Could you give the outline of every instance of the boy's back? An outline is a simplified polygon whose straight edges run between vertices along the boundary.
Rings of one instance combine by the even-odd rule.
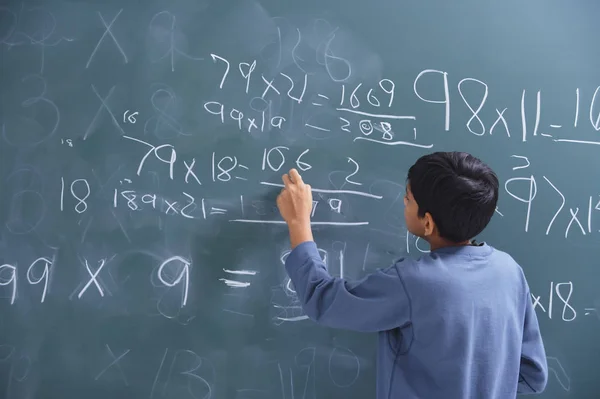
[[[485,244],[440,248],[418,260],[404,259],[388,268],[380,270],[356,282],[348,282],[329,275],[314,242],[308,241],[298,245],[287,258],[286,267],[306,314],[322,325],[365,332],[378,332],[377,399],[504,399],[515,398],[517,393],[534,393],[543,391],[547,380],[547,362],[527,283],[520,268],[510,256]]]
[[[480,246],[447,247],[436,250],[417,261],[405,260],[394,265],[408,296],[410,304],[410,325],[380,333],[379,347],[378,398],[476,398],[499,399],[514,398],[517,392],[530,392],[541,391],[545,385],[546,359],[543,351],[539,351],[541,340],[527,284],[521,269],[509,255],[484,244]]]

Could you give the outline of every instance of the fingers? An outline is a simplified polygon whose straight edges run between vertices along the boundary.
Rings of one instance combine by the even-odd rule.
[[[285,173],[282,177],[283,182],[286,188],[293,184],[290,178],[291,177],[286,174]]]
[[[308,196],[312,199],[312,188],[309,184],[305,184],[305,188]]]
[[[289,173],[289,174],[291,178],[294,183],[298,184],[303,182],[302,178],[296,169],[291,169]]]
[[[285,187],[288,187],[293,184],[297,184],[298,185],[303,183],[302,177],[300,175],[296,169],[291,169],[289,173],[290,174],[284,174],[282,177]]]

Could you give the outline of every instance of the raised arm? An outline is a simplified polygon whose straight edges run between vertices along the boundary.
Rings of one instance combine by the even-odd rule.
[[[408,324],[410,320],[410,301],[396,265],[375,272],[356,282],[349,282],[329,274],[318,252],[316,244],[312,241],[306,241],[297,246],[287,258],[285,266],[304,311],[309,318],[318,323],[330,327],[365,332],[385,331]]]
[[[310,215],[312,208],[312,193],[310,185],[305,184],[296,170],[292,169],[289,174],[282,175],[284,187],[277,199],[278,208],[288,226],[292,250],[286,261],[286,269],[306,314],[313,320],[327,326],[362,331],[384,331],[410,323],[410,301],[403,282],[396,266],[376,272],[355,283],[351,283],[339,278],[331,277],[320,257],[312,235],[310,220]]]

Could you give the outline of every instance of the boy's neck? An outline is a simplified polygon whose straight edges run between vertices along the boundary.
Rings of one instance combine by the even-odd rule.
[[[457,243],[450,241],[444,239],[440,237],[432,237],[428,239],[425,240],[429,243],[431,252],[432,251],[436,251],[435,250],[447,247],[452,247],[472,245],[474,243],[470,240],[467,240],[463,242]]]

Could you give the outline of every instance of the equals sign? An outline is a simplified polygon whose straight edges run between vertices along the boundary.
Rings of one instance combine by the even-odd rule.
[[[247,282],[243,282],[222,278],[218,280],[225,282],[224,283],[228,286],[238,288],[242,288],[250,286],[251,283]],[[247,270],[233,270],[223,269],[224,272],[235,275],[256,275],[257,271]]]
[[[562,128],[562,125],[555,124],[551,124],[549,128],[558,129]],[[549,134],[541,133],[542,136],[549,137],[553,137],[553,136]]]
[[[321,94],[318,94],[319,97],[322,98],[329,100],[329,98],[328,97]],[[319,106],[323,106],[323,104],[313,102],[312,105]]]

